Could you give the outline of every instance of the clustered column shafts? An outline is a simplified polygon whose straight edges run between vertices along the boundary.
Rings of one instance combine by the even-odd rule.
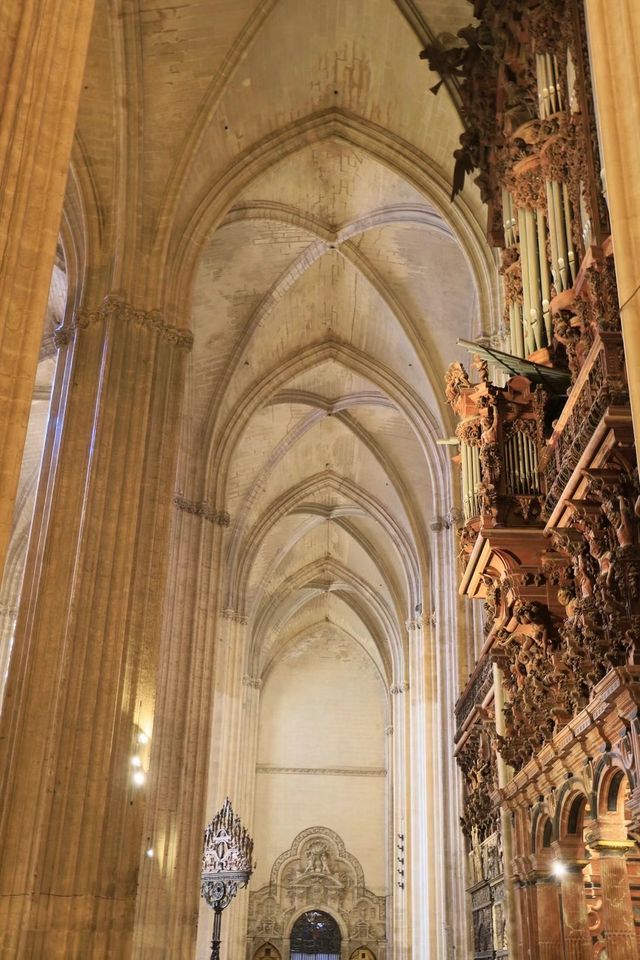
[[[100,955],[129,956],[140,858],[144,848],[143,825],[145,787],[133,780],[131,760],[139,730],[151,735],[155,699],[159,628],[185,361],[191,335],[163,325],[160,318],[110,298],[98,311],[78,315],[61,359],[64,383],[53,448],[44,525],[31,546],[30,579],[24,589],[1,730],[0,926],[4,949],[23,958],[58,957],[71,960]]]
[[[0,14],[0,86],[2,93],[0,116],[0,247],[2,254],[0,261],[0,566],[4,562],[12,526],[15,500],[39,354],[77,112],[93,14],[94,0],[4,0]]]
[[[141,958],[156,958],[166,952],[175,957],[192,954],[196,948],[196,931],[192,919],[198,907],[199,892],[193,880],[198,874],[202,853],[201,825],[207,818],[207,786],[211,728],[202,724],[201,717],[210,715],[214,684],[214,647],[208,640],[206,608],[202,610],[196,602],[198,576],[205,582],[216,582],[225,528],[200,516],[174,507],[174,532],[168,574],[175,587],[167,596],[161,641],[158,689],[151,760],[155,774],[149,785],[149,803],[146,808],[144,834],[154,843],[154,859],[143,858],[139,882],[133,943],[134,955]],[[186,640],[180,644],[174,643],[177,629]],[[202,565],[198,574],[198,558],[204,558]],[[215,591],[209,589],[207,596],[215,597]]]

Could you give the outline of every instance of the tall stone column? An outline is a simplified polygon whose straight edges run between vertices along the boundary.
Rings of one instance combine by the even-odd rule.
[[[637,944],[626,858],[626,852],[635,846],[634,842],[607,840],[600,840],[590,844],[590,848],[598,853],[601,874],[602,894],[602,930],[607,946],[608,960],[635,960],[637,956]]]
[[[243,705],[242,736],[236,760],[236,786],[233,794],[237,799],[237,809],[242,812],[243,821],[248,825],[250,834],[253,831],[256,787],[256,772],[259,726],[260,694],[263,683],[261,678],[245,675],[241,679],[244,690]],[[237,957],[242,958],[246,950],[246,941],[249,913],[249,893],[243,890],[232,902],[227,912],[225,938],[221,952],[222,960],[233,960]]]
[[[0,7],[0,242],[0,460],[0,569],[4,561],[11,530],[13,511],[39,353],[63,200],[94,6],[93,0],[4,0]]]
[[[206,802],[212,722],[211,707],[213,692],[215,633],[212,629],[225,518],[205,501],[176,497],[169,572],[172,588],[167,597],[162,631],[157,703],[151,757],[151,774],[144,835],[153,851],[153,857],[143,857],[137,897],[133,956],[138,960],[159,960],[166,957],[191,957],[195,955],[196,929],[200,901],[199,888],[204,826],[213,813],[206,810]],[[199,602],[199,594],[208,599]]]
[[[640,74],[637,67],[637,39],[640,34],[640,4],[635,0],[618,0],[612,5],[609,0],[586,0],[592,74],[594,83],[613,240],[623,334],[636,445],[640,438],[640,298],[638,267],[640,260],[640,177],[636,174],[640,163],[640,149],[637,132],[640,127]]]
[[[166,325],[158,314],[135,310],[113,297],[94,313],[82,312],[76,319],[61,361],[60,410],[53,434],[47,493],[39,496],[45,519],[32,543],[0,729],[0,940],[2,958],[85,960],[130,957],[140,855],[144,845],[145,770],[131,764],[142,739],[152,737],[162,601],[185,360],[192,335]]]

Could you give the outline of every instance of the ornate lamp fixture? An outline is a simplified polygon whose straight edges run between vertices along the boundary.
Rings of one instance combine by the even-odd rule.
[[[235,813],[228,797],[223,806],[210,823],[205,830],[201,877],[201,895],[214,911],[211,960],[219,960],[220,950],[221,917],[223,909],[228,906],[239,890],[247,885],[254,868],[252,863],[253,841]]]

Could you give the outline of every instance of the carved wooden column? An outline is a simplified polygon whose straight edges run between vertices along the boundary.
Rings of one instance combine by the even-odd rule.
[[[0,247],[2,254],[0,258],[0,569],[4,560],[11,529],[13,511],[38,359],[74,130],[94,6],[93,0],[3,0],[0,10]]]
[[[633,842],[601,839],[590,843],[590,848],[598,853],[602,888],[602,930],[607,946],[607,960],[635,960],[637,956],[637,945],[626,858],[626,852],[635,846]]]
[[[161,613],[185,360],[192,335],[166,325],[158,314],[138,311],[111,297],[97,311],[77,316],[60,364],[62,402],[53,433],[52,458],[39,536],[33,539],[0,729],[0,925],[3,957],[80,959],[130,958],[140,853],[144,846],[145,769],[131,765],[142,735],[152,737]]]
[[[588,926],[588,918],[584,885],[583,868],[585,861],[576,860],[569,862],[564,860],[566,871],[560,878],[561,894],[562,926],[567,960],[592,960],[591,938]]]
[[[505,900],[507,909],[508,938],[510,954],[515,960],[520,956],[517,915],[517,909],[513,870],[513,833],[510,812],[501,806],[500,813],[500,820],[503,850],[503,863],[505,890]],[[493,663],[495,716],[496,732],[504,737],[506,733],[504,717],[504,692],[502,672],[498,664]],[[498,751],[497,760],[498,784],[501,788],[510,780],[513,774],[512,768],[508,766]]]
[[[536,940],[536,909],[535,888],[531,882],[520,879],[514,883],[514,896],[516,908],[517,951],[516,955],[526,960],[533,958],[532,947]],[[514,953],[512,949],[510,956]]]
[[[559,893],[558,884],[553,876],[539,875],[535,881],[537,929],[538,960],[559,960],[563,957],[561,919]]]
[[[612,231],[625,352],[636,445],[640,439],[640,293],[638,287],[638,264],[640,260],[640,179],[637,174],[640,157],[637,132],[640,127],[640,77],[637,70],[637,39],[640,34],[640,6],[636,0],[616,0],[614,16],[609,0],[586,0],[592,73],[594,82],[609,209]]]

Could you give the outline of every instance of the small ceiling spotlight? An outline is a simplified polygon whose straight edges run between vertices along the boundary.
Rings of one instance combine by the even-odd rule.
[[[552,870],[555,876],[560,877],[566,875],[567,871],[567,866],[561,861],[557,860],[553,861]]]
[[[142,770],[138,769],[133,774],[132,779],[134,784],[138,786],[142,786],[145,782],[145,775]]]

